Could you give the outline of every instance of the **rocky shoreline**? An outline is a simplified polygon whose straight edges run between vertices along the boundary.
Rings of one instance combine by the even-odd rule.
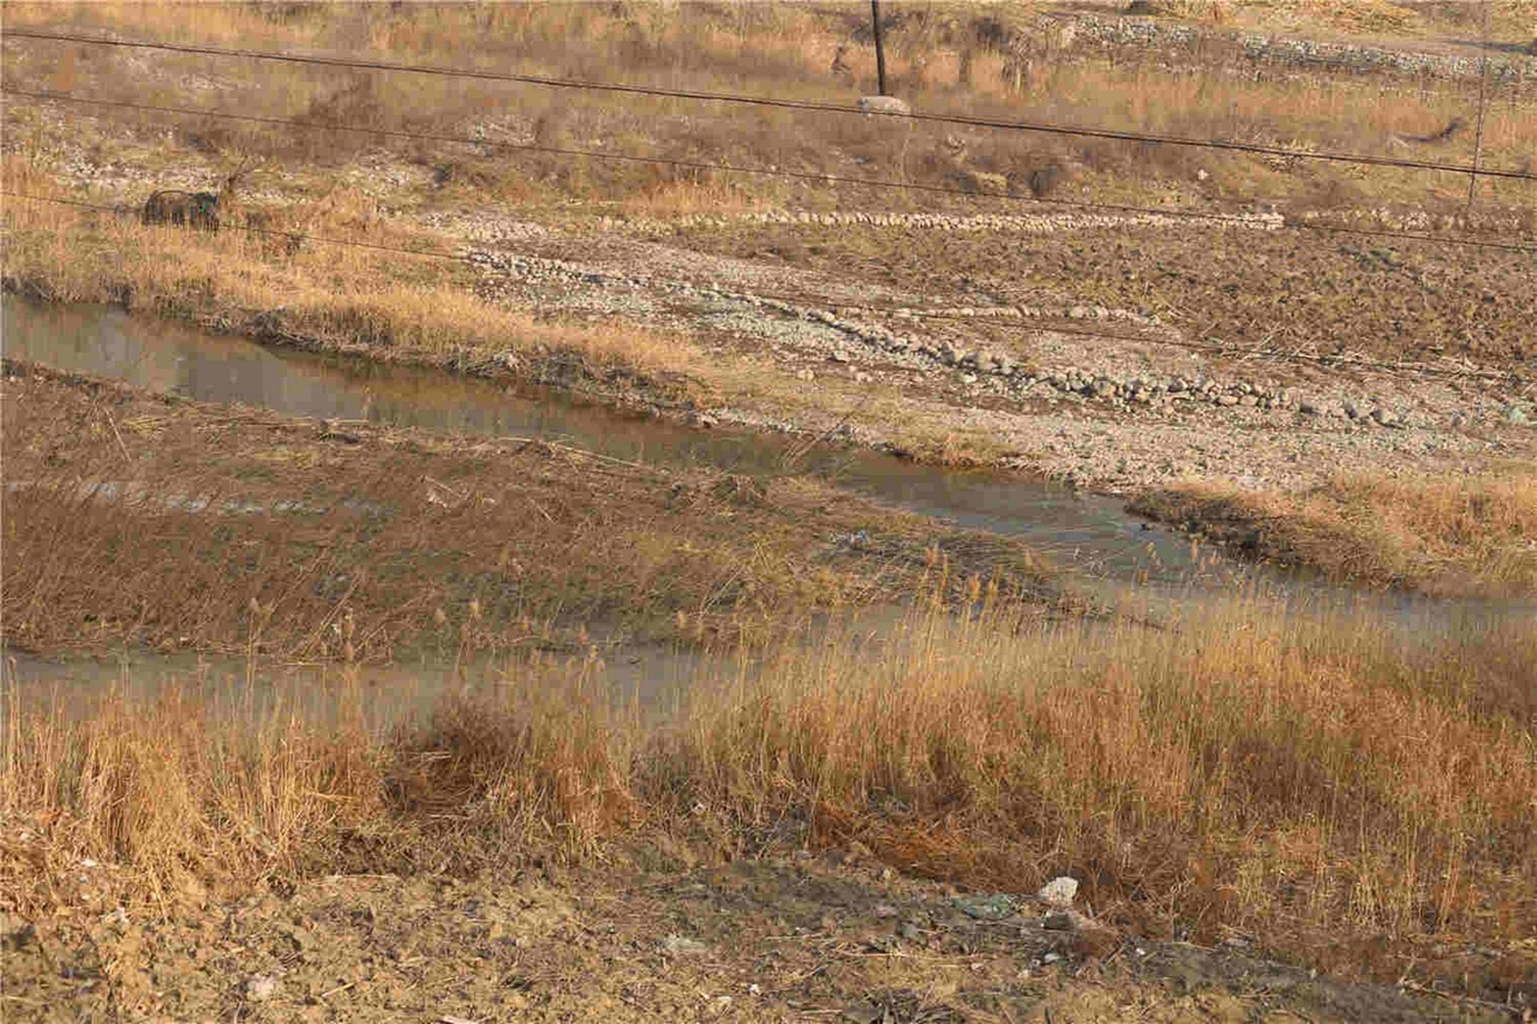
[[[859,364],[876,357],[885,365],[915,372],[958,371],[960,384],[1016,399],[1048,394],[1055,400],[1099,405],[1118,412],[1175,412],[1196,407],[1296,414],[1400,430],[1412,425],[1433,426],[1437,417],[1379,402],[1368,395],[1314,393],[1264,377],[1173,373],[1118,374],[1073,366],[1046,368],[1026,366],[1006,351],[936,337],[927,329],[936,320],[970,324],[985,322],[1030,325],[1043,332],[1075,330],[1079,324],[1128,324],[1162,333],[1143,337],[1125,336],[1132,343],[1201,347],[1162,325],[1157,317],[1099,306],[1045,307],[1020,306],[882,307],[801,303],[730,287],[622,273],[563,260],[474,249],[468,258],[487,273],[486,291],[505,292],[505,278],[536,286],[548,284],[615,292],[619,296],[660,295],[701,305],[708,317],[721,318],[723,306],[739,315],[735,323],[749,330],[769,317],[827,330],[801,331],[797,340],[821,345],[830,364]],[[1478,422],[1527,426],[1536,412],[1527,401],[1498,399],[1475,410],[1448,410],[1442,420],[1453,427]],[[1398,373],[1423,374],[1470,381],[1521,383],[1517,376],[1453,360],[1444,366],[1401,364],[1391,368]],[[1318,363],[1347,371],[1377,368],[1363,360],[1317,358]],[[881,316],[896,328],[870,322]]]

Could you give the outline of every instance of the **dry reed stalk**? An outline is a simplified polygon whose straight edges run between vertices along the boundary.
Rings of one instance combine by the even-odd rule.
[[[1473,476],[1385,475],[1343,476],[1297,494],[1261,493],[1212,484],[1182,486],[1139,498],[1136,508],[1156,517],[1208,531],[1219,539],[1237,543],[1254,557],[1317,568],[1332,576],[1411,586],[1436,593],[1537,593],[1537,477],[1523,468],[1509,467]]]
[[[450,858],[462,870],[535,855],[586,856],[660,828],[738,854],[796,843],[841,844],[857,838],[902,869],[968,884],[1031,892],[1042,878],[1067,871],[1084,880],[1088,902],[1155,934],[1186,926],[1201,940],[1228,926],[1265,937],[1266,947],[1338,966],[1385,970],[1393,955],[1477,935],[1480,944],[1515,944],[1532,930],[1537,774],[1530,717],[1466,697],[1484,686],[1496,647],[1532,670],[1530,634],[1466,633],[1438,645],[1389,635],[1369,616],[1287,620],[1262,601],[1216,608],[1178,634],[1156,634],[1126,622],[1112,628],[1024,624],[998,613],[959,621],[943,611],[918,610],[874,653],[853,632],[809,644],[796,635],[761,660],[729,652],[702,667],[677,717],[643,722],[593,685],[589,662],[512,661],[497,692],[447,701],[432,720],[387,734],[278,716],[257,721],[221,719],[184,691],[138,706],[119,697],[69,719],[23,707],[10,722],[0,801],[10,832],[1,884],[7,901],[37,913],[69,899],[71,866],[84,856],[119,865],[120,896],[173,890],[183,873],[223,888],[310,871],[430,869]],[[1348,942],[1375,943],[1388,959],[1367,962],[1327,951]]]
[[[247,650],[293,657],[336,657],[345,649],[370,662],[410,649],[482,651],[527,642],[531,622],[600,622],[614,630],[670,633],[670,617],[684,611],[698,629],[761,632],[814,611],[899,600],[924,578],[927,547],[960,564],[997,568],[1016,601],[1042,592],[1050,571],[1020,543],[979,537],[859,503],[808,480],[763,481],[660,469],[516,439],[468,440],[349,424],[344,441],[313,422],[156,397],[127,387],[12,367],[27,374],[5,382],[3,455],[8,482],[3,542],[8,560],[3,609],[8,642],[35,649],[139,643],[166,649]],[[835,538],[859,533],[871,538],[865,550],[841,548]],[[356,622],[355,638],[337,632],[349,614]]]

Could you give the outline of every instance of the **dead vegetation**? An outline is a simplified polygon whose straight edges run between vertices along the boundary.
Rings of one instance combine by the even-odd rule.
[[[1438,594],[1537,594],[1537,480],[1528,467],[1511,466],[1470,476],[1375,475],[1337,478],[1302,493],[1257,492],[1213,484],[1185,485],[1145,495],[1133,504],[1137,511],[1236,546],[1251,557],[1269,562],[1314,568],[1333,578],[1408,587]]]
[[[1284,621],[1242,604],[1167,635],[1140,628],[1026,624],[995,611],[965,622],[939,608],[920,610],[880,649],[846,639],[808,648],[793,634],[758,661],[729,651],[700,670],[677,717],[643,722],[584,681],[583,669],[514,658],[496,691],[449,701],[430,719],[381,736],[359,725],[357,688],[341,690],[341,724],[321,727],[284,714],[217,716],[188,689],[139,705],[115,697],[83,717],[23,709],[10,715],[0,792],[6,835],[0,862],[0,898],[27,915],[58,911],[73,898],[81,857],[112,865],[97,896],[132,903],[191,884],[245,892],[254,880],[279,885],[314,872],[474,871],[544,859],[599,863],[623,844],[644,840],[716,861],[858,842],[903,871],[1006,892],[1030,892],[1052,874],[1073,873],[1100,919],[1154,937],[1243,935],[1263,951],[1394,981],[1410,956],[1420,977],[1457,978],[1463,990],[1500,1000],[1531,976],[1534,868],[1532,706],[1517,682],[1537,671],[1526,637],[1495,631],[1446,641],[1396,638],[1371,620]],[[1495,958],[1465,956],[1471,938]]]
[[[527,378],[558,378],[577,388],[637,382],[662,395],[682,386],[678,376],[695,358],[689,340],[618,325],[567,326],[547,323],[476,297],[472,269],[445,252],[436,239],[377,217],[370,203],[355,194],[333,192],[267,221],[261,232],[190,232],[171,225],[142,225],[138,217],[21,201],[7,203],[6,285],[12,289],[62,302],[112,302],[263,339],[327,350],[367,350],[376,358],[454,365],[485,362]],[[24,160],[5,162],[6,189],[45,196],[61,192]]]
[[[921,125],[898,128],[845,116],[712,108],[669,100],[557,91],[513,84],[448,82],[419,76],[243,64],[179,54],[147,54],[148,72],[131,69],[120,55],[19,40],[5,51],[14,86],[186,106],[186,81],[218,82],[224,107],[244,113],[370,129],[477,135],[485,147],[403,142],[356,132],[288,130],[229,122],[202,123],[127,110],[71,110],[99,125],[102,148],[159,167],[200,154],[262,153],[292,177],[337,170],[387,147],[429,171],[436,200],[477,196],[548,208],[573,195],[633,208],[651,195],[700,189],[688,204],[807,201],[838,193],[840,206],[870,203],[872,195],[701,172],[495,150],[498,140],[825,172],[875,168],[911,180],[960,182],[972,173],[1049,174],[1061,195],[1129,195],[1171,189],[1191,203],[1319,202],[1345,185],[1367,201],[1459,212],[1464,184],[1431,174],[1299,165],[1295,161]],[[264,49],[295,49],[452,66],[517,67],[522,73],[848,102],[874,86],[874,60],[865,13],[844,7],[797,3],[737,5],[509,5],[483,8],[232,5],[187,20],[176,5],[99,4],[69,11],[46,5],[8,5],[8,24]],[[1335,75],[1254,64],[1232,40],[1211,39],[1189,60],[1166,61],[1152,48],[1097,50],[1049,5],[895,4],[888,9],[889,65],[895,91],[930,111],[1392,154],[1397,138],[1432,135],[1469,108],[1457,86],[1409,77]],[[1484,163],[1513,165],[1537,146],[1525,94],[1496,97],[1484,124]],[[7,109],[18,145],[47,150],[61,145],[26,103]],[[1325,16],[1360,5],[1292,4],[1280,20],[1347,31],[1350,18]],[[1484,202],[1531,208],[1521,183],[1486,182]],[[1468,161],[1475,143],[1467,133],[1434,146],[1435,159]],[[1502,10],[1496,29],[1512,33],[1523,15]],[[1210,20],[1194,9],[1168,11],[1200,23]],[[1368,33],[1387,24],[1359,18]]]
[[[819,611],[905,600],[923,580],[943,571],[988,573],[1012,597],[1038,594],[1049,569],[1021,545],[937,528],[913,517],[883,512],[810,482],[789,478],[775,481],[662,470],[533,440],[469,441],[348,424],[314,424],[256,411],[236,412],[41,373],[5,383],[4,639],[20,649],[108,648],[128,645],[376,662],[419,649],[439,653],[498,650],[542,641],[547,622],[564,632],[661,635],[699,642],[733,630],[757,633]],[[838,540],[856,533],[867,540],[857,547]]]

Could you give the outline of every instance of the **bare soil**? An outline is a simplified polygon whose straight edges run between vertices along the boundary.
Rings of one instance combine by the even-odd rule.
[[[1139,939],[1096,926],[1058,929],[1052,909],[1033,897],[975,894],[895,874],[853,851],[696,866],[685,849],[633,848],[621,864],[572,872],[552,865],[467,878],[444,874],[321,877],[230,900],[191,887],[172,895],[162,908],[127,911],[91,892],[101,865],[81,864],[79,901],[71,912],[34,925],[7,918],[4,993],[10,1020],[176,1019],[432,1021],[569,1020],[955,1021],[1422,1021],[1515,1019],[1507,1008],[1420,992],[1411,964],[1399,986],[1351,984],[1253,957],[1240,934],[1217,948]]]

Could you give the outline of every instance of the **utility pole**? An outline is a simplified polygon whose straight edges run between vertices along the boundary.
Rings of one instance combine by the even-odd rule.
[[[1481,164],[1487,101],[1488,63],[1491,0],[1484,6],[1481,36],[1481,52],[1478,104],[1473,163],[1474,172],[1470,174],[1465,211],[1465,227],[1471,227],[1475,199],[1479,180],[1478,170]]]
[[[871,0],[874,41],[876,51],[879,95],[883,96],[887,95],[886,74],[882,31],[879,6],[879,0]]]

